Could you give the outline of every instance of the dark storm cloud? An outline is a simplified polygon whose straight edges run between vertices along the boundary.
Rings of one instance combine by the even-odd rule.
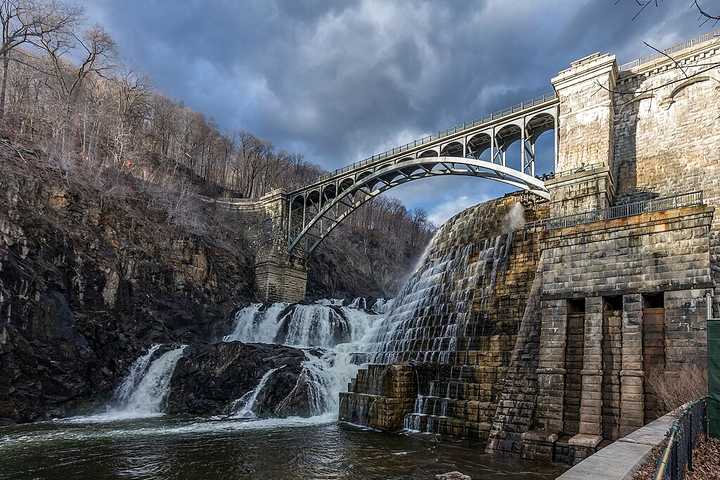
[[[363,0],[333,1],[185,1],[99,0],[86,3],[89,17],[105,26],[116,39],[127,62],[152,76],[158,89],[215,119],[223,129],[246,129],[286,149],[305,153],[307,158],[327,168],[338,167],[384,149],[504,107],[551,88],[549,79],[573,60],[598,50],[616,53],[621,61],[646,53],[642,39],[661,46],[700,33],[696,15],[685,2],[667,3],[632,20],[636,7],[633,1],[589,0],[487,0],[453,2]],[[480,197],[491,190],[465,179],[444,194],[449,202],[462,195]],[[410,185],[401,194],[413,205],[423,205]]]

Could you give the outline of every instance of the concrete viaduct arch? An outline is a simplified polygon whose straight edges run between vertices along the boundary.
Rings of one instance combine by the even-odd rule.
[[[282,218],[287,239],[288,254],[309,254],[344,220],[367,201],[390,189],[408,182],[424,178],[449,175],[468,176],[497,181],[535,194],[547,199],[549,195],[542,180],[535,176],[537,138],[545,132],[554,130],[555,160],[557,156],[557,135],[558,115],[557,98],[552,94],[517,106],[484,119],[408,144],[339,170],[287,195],[285,213]],[[507,152],[515,142],[520,142],[520,163],[516,166],[510,165]]]
[[[543,133],[553,131],[554,155],[553,164],[558,171],[559,131],[561,127],[560,100],[554,92],[485,117],[386,151],[323,176],[308,185],[291,192],[274,191],[256,202],[255,207],[269,215],[264,237],[273,239],[258,250],[255,269],[257,295],[265,301],[299,301],[304,298],[307,276],[307,258],[331,232],[361,206],[386,191],[411,181],[438,176],[469,176],[500,182],[548,199],[550,195],[543,179],[536,176],[536,142]],[[510,158],[508,150],[519,142],[519,158]]]

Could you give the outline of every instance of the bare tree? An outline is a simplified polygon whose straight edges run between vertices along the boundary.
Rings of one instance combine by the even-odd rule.
[[[611,89],[597,82],[600,89],[607,90],[614,94],[635,96],[654,92],[667,86],[693,78],[720,67],[720,63],[716,62],[702,63],[696,63],[692,69],[685,66],[680,62],[669,52],[656,47],[648,42],[643,42],[644,45],[655,53],[658,57],[665,57],[672,62],[674,70],[678,70],[682,73],[681,77],[659,84],[653,85],[642,90],[637,90]],[[704,25],[709,22],[713,22],[717,24],[720,20],[720,15],[716,15],[703,8],[700,0],[693,0],[690,5],[698,14],[700,18],[700,26]],[[638,8],[632,19],[634,21],[651,6],[659,8],[662,2],[659,0],[632,0]],[[617,5],[621,0],[616,0]]]
[[[720,14],[711,13],[702,7],[699,0],[694,0],[693,4],[698,11],[702,18],[704,19],[701,24],[706,24],[704,23],[711,22],[717,24],[720,20]]]
[[[80,36],[73,32],[56,32],[52,35],[43,36],[39,38],[39,43],[48,55],[50,63],[50,69],[49,74],[54,82],[55,88],[63,108],[61,124],[59,155],[63,156],[66,150],[66,143],[74,105],[77,100],[88,77],[94,74],[102,76],[113,67],[112,63],[116,54],[116,47],[114,42],[102,27],[96,25],[87,30]],[[77,51],[80,57],[79,67],[74,66],[70,61],[65,61],[65,57]]]
[[[62,30],[69,28],[78,20],[80,13],[78,9],[53,1],[27,0],[0,0],[0,20],[2,31],[2,44],[0,48],[0,57],[2,58],[3,72],[0,84],[0,118],[4,118],[5,110],[7,83],[11,56],[11,52],[25,45]]]

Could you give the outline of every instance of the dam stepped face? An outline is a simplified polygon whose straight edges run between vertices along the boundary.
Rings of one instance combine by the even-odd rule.
[[[360,371],[340,400],[340,420],[387,431],[412,430],[480,442],[490,451],[514,453],[529,459],[577,461],[663,414],[647,377],[660,373],[673,380],[689,365],[706,364],[706,303],[719,301],[713,292],[720,279],[720,221],[714,211],[720,200],[720,108],[717,71],[688,82],[662,58],[620,72],[612,55],[594,55],[578,61],[552,80],[558,95],[559,143],[556,174],[545,183],[551,195],[549,202],[527,193],[511,194],[464,211],[445,224],[434,239],[424,262],[389,312],[387,331],[380,333],[369,365]],[[720,40],[714,39],[676,54],[692,72],[694,64],[720,61]],[[526,222],[522,228],[511,224],[519,209]]]

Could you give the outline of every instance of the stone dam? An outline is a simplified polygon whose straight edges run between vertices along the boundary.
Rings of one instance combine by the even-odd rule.
[[[715,211],[720,199],[720,83],[716,69],[687,77],[665,56],[619,68],[612,55],[595,54],[577,61],[552,80],[559,100],[557,171],[545,181],[551,200],[541,199],[523,191],[464,210],[439,229],[420,264],[368,344],[368,360],[340,398],[340,421],[386,431],[419,431],[472,442],[489,451],[514,454],[530,459],[574,463],[663,414],[647,377],[659,374],[672,382],[686,366],[706,364],[706,315],[718,308],[720,273],[720,221]],[[703,65],[720,61],[720,38],[716,37],[673,53],[687,73],[699,72]]]

